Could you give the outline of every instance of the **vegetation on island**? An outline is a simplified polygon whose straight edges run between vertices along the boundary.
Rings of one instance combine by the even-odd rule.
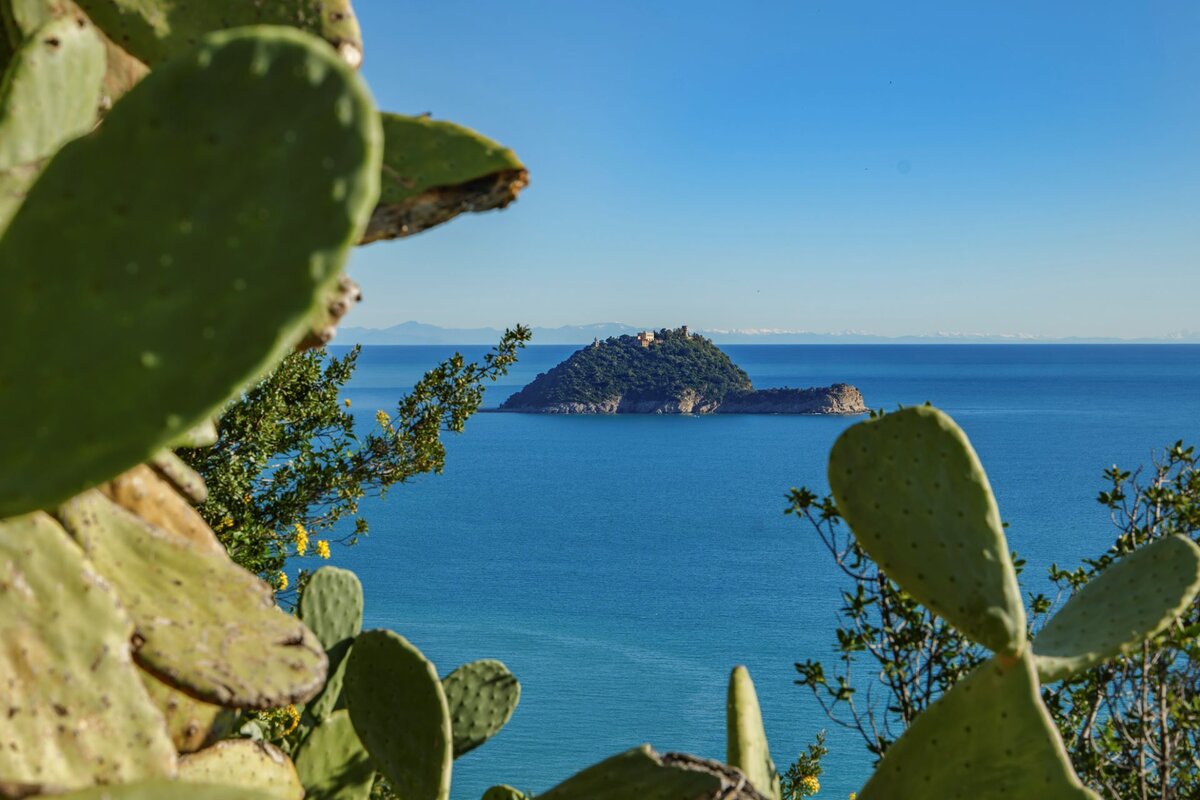
[[[748,375],[709,339],[681,328],[658,330],[646,347],[634,336],[611,337],[581,349],[505,401],[503,408],[536,407],[570,403],[600,403],[619,397],[630,399],[675,399],[689,390],[708,400],[718,402],[731,392],[749,391],[752,387]]]

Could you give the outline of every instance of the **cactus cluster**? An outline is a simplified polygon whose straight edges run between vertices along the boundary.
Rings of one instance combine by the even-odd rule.
[[[1015,797],[1096,798],[1076,777],[1058,731],[1042,701],[1039,682],[1063,679],[1132,649],[1170,624],[1200,591],[1200,548],[1184,536],[1174,535],[1148,543],[1107,570],[1071,598],[1031,641],[1016,575],[996,503],[983,468],[964,433],[949,416],[929,405],[878,416],[848,428],[836,441],[830,455],[828,477],[838,509],[863,549],[893,581],[978,643],[994,651],[994,655],[927,709],[885,753],[873,776],[858,795],[861,800],[904,800],[940,796],[1001,800]]]

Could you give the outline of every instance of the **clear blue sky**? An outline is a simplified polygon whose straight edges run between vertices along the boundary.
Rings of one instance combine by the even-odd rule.
[[[473,127],[517,150],[531,171],[532,186],[505,212],[466,217],[417,237],[358,249],[351,268],[367,295],[347,324],[379,327],[410,319],[447,326],[557,325],[608,321],[707,328],[758,327],[893,334],[960,332],[1143,336],[1200,327],[1200,3],[1194,0],[925,2],[688,2],[552,0],[355,0],[366,36],[365,74],[382,109],[447,118]]]

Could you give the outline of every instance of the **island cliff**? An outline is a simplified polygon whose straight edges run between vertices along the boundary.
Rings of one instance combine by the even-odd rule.
[[[557,414],[696,414],[719,413],[754,414],[856,414],[868,411],[858,389],[842,382],[828,387],[799,389],[787,388],[755,390],[747,374],[708,339],[682,328],[608,338],[583,348],[504,401],[498,411]]]

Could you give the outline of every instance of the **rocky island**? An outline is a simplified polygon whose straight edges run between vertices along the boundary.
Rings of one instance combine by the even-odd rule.
[[[708,339],[692,333],[685,327],[608,338],[581,349],[507,399],[497,410],[506,412],[560,414],[697,414],[720,413],[753,414],[856,414],[868,411],[857,388],[841,382],[828,387],[796,389],[791,388],[755,389],[746,373]]]

